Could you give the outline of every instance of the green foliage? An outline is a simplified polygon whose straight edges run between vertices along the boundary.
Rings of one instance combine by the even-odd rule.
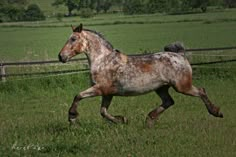
[[[236,1],[234,0],[224,0],[224,3],[226,7],[231,8],[235,8],[236,6]]]
[[[3,7],[4,18],[6,18],[2,21],[21,21],[23,19],[24,13],[24,8],[22,7],[15,6],[9,5],[4,8]]]
[[[56,19],[59,21],[62,21],[62,18],[65,16],[61,13],[57,13],[56,15]]]
[[[94,16],[93,10],[89,8],[84,8],[80,9],[80,17],[83,18],[89,18]]]
[[[0,19],[1,17],[0,21],[4,22],[5,21],[21,21],[23,19],[24,13],[24,8],[23,3],[24,5],[23,1],[19,1],[18,3],[18,1],[14,2],[14,1],[3,0],[2,2],[1,0],[0,11],[1,14]]]
[[[129,15],[135,14],[139,14],[146,13],[145,7],[145,3],[141,0],[125,0],[123,7],[123,12],[126,14],[131,14]]]
[[[43,13],[39,7],[35,4],[32,4],[27,7],[27,9],[24,8],[26,1],[21,0],[23,1],[6,1],[1,2],[2,4],[0,7],[0,20],[1,22],[10,21],[30,21],[41,20],[45,20],[45,17]]]
[[[68,16],[72,16],[72,11],[77,9],[79,6],[80,0],[56,0],[52,3],[52,7],[53,6],[65,5],[67,7],[68,11]]]
[[[24,16],[24,20],[29,21],[34,21],[45,20],[45,17],[43,13],[37,4],[32,4],[28,6],[28,7],[25,11]]]
[[[201,8],[202,12],[206,12],[207,8],[207,7],[209,4],[209,0],[191,0],[190,5],[192,8]]]
[[[194,12],[194,9],[199,8],[200,8],[202,12],[206,12],[207,11],[207,7],[212,4],[215,5],[221,6],[223,3],[214,1],[206,0],[153,0],[141,1],[129,0],[125,0],[123,4],[123,12],[127,14],[141,14],[161,12],[162,13],[171,13],[171,14],[175,13],[181,14],[183,13]]]
[[[167,1],[165,0],[150,0],[148,4],[148,9],[151,10],[149,11],[154,13],[157,12],[161,12],[159,13],[166,12],[168,8],[167,9],[168,5],[167,7]]]
[[[113,0],[98,0],[97,2],[96,11],[99,12],[102,10],[106,13],[107,13],[107,12],[110,8],[112,6],[112,2],[113,4],[115,3],[111,1]]]
[[[72,16],[72,12],[73,10],[77,10],[81,12],[83,13],[81,14],[87,14],[86,16],[82,15],[82,17],[92,17],[93,15],[93,10],[96,10],[97,12],[98,13],[102,11],[106,13],[114,3],[112,0],[55,0],[54,3],[51,4],[54,6],[65,5],[68,9],[68,16]]]

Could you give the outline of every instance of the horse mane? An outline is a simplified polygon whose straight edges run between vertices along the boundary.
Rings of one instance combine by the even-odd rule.
[[[112,44],[108,41],[106,40],[104,36],[100,33],[94,30],[86,29],[84,29],[82,30],[90,32],[96,35],[102,39],[103,39],[104,42],[106,47],[111,50],[114,50],[114,48]]]
[[[168,52],[166,51],[178,53],[181,52],[185,52],[185,48],[183,44],[184,43],[182,43],[178,41],[176,42],[175,42],[165,46],[164,49],[164,51]]]

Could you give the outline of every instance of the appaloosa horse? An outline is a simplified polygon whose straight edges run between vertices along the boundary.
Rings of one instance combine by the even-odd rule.
[[[112,100],[113,96],[131,96],[143,94],[154,91],[159,95],[162,101],[161,105],[150,112],[147,116],[146,122],[148,126],[152,126],[161,113],[174,104],[174,101],[168,92],[169,87],[173,87],[178,92],[187,95],[198,97],[200,97],[204,103],[209,113],[216,117],[223,117],[223,114],[219,110],[209,99],[204,89],[205,88],[197,88],[192,85],[192,69],[187,59],[182,54],[171,52],[162,52],[153,54],[130,56],[128,56],[113,48],[113,47],[109,42],[105,40],[103,36],[93,30],[83,29],[82,24],[77,27],[72,27],[73,33],[62,49],[59,54],[59,60],[64,63],[74,56],[81,53],[85,53],[89,62],[91,78],[93,84],[92,86],[75,97],[73,102],[69,110],[69,122],[74,123],[78,115],[77,108],[79,101],[85,98],[98,96],[102,96],[101,108],[100,112],[103,117],[115,123],[126,123],[127,119],[122,116],[113,116],[107,112],[109,106]],[[184,48],[177,47],[181,50]]]

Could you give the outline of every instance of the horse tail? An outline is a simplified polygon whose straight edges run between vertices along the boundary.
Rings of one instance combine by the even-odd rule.
[[[179,42],[176,42],[172,43],[168,45],[165,46],[164,49],[165,52],[171,52],[180,53],[184,53],[185,52],[185,48],[183,44],[184,43]]]

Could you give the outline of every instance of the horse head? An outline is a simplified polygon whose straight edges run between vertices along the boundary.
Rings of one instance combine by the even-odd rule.
[[[77,55],[78,54],[82,53],[86,51],[86,41],[83,34],[83,25],[81,24],[77,27],[75,27],[71,26],[73,32],[68,40],[64,46],[59,53],[59,55],[58,56],[60,61],[64,63],[68,61],[71,58]]]

